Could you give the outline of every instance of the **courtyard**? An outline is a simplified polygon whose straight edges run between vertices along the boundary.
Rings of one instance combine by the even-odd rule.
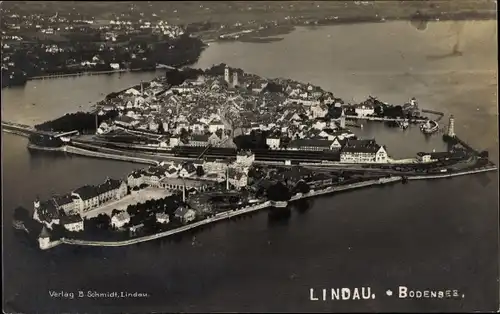
[[[82,218],[90,218],[95,217],[102,213],[106,214],[110,216],[114,209],[119,210],[126,210],[128,206],[140,203],[144,203],[148,200],[161,199],[166,197],[172,195],[171,191],[165,189],[152,187],[148,187],[137,191],[130,191],[132,193],[119,200],[115,200],[107,203],[99,207],[89,211],[82,214]]]

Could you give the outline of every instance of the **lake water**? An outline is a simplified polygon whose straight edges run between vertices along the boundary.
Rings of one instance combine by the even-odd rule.
[[[289,220],[271,224],[265,212],[234,222],[223,222],[197,234],[194,246],[188,234],[179,241],[166,239],[123,248],[79,248],[63,246],[44,252],[28,246],[10,228],[13,208],[19,204],[31,208],[33,200],[38,194],[43,200],[55,192],[62,193],[87,183],[96,184],[107,177],[121,177],[141,165],[96,159],[28,153],[26,139],[3,133],[3,169],[4,309],[17,312],[43,312],[81,311],[85,312],[216,311],[323,311],[477,311],[498,309],[498,182],[496,173],[362,190],[313,200],[308,203],[309,210],[302,214],[294,209]],[[430,23],[425,31],[419,31],[406,22],[332,26],[314,29],[301,28],[275,43],[213,43],[202,55],[196,66],[205,68],[222,62],[267,77],[286,77],[319,85],[348,101],[359,101],[371,95],[392,103],[402,103],[415,96],[422,107],[445,112],[444,125],[450,112],[456,116],[456,133],[477,148],[489,150],[494,161],[498,163],[497,104],[497,64],[496,21],[480,22],[448,22]],[[33,124],[73,111],[84,110],[107,94],[154,78],[154,73],[80,77],[30,82],[24,87],[2,90],[2,120]],[[354,132],[363,137],[375,137],[396,157],[413,156],[418,150],[445,149],[438,135],[426,139],[415,127],[405,131],[371,123]],[[377,298],[367,301],[309,301],[309,289],[356,287],[371,286]],[[399,284],[418,289],[456,289],[465,296],[457,300],[401,300],[384,295],[387,289],[396,290]],[[149,297],[141,299],[81,298],[70,300],[50,297],[49,290],[70,292],[87,291],[109,292],[116,291],[149,293]],[[456,43],[461,54],[450,55]]]

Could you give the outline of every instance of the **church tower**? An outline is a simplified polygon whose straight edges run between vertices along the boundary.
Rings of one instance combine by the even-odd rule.
[[[340,126],[341,128],[345,128],[346,124],[346,121],[344,109],[342,107],[342,110],[340,118]]]
[[[224,72],[224,79],[226,83],[230,84],[230,71],[228,66],[226,65]]]
[[[239,86],[239,83],[238,74],[239,73],[235,72],[233,74],[233,87],[235,88]]]

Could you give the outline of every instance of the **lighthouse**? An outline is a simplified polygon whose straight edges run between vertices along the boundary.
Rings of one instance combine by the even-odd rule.
[[[454,129],[454,117],[452,114],[449,119],[448,132],[447,136],[448,135],[450,137],[455,137],[456,135]]]
[[[230,84],[230,71],[228,66],[226,65],[224,72],[224,79],[226,83]]]

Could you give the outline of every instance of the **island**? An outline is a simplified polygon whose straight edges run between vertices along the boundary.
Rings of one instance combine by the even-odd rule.
[[[290,212],[289,204],[310,198],[366,187],[452,177],[496,170],[496,166],[489,160],[487,151],[478,152],[455,134],[455,118],[450,116],[446,127],[438,125],[443,113],[420,107],[415,97],[403,104],[390,104],[371,97],[360,103],[349,103],[315,85],[282,78],[264,78],[224,64],[219,64],[207,69],[172,69],[150,82],[144,82],[122,91],[109,94],[88,112],[73,113],[32,127],[2,122],[3,130],[29,137],[28,149],[34,153],[52,152],[129,161],[149,166],[137,169],[123,178],[105,178],[98,186],[85,185],[70,191],[63,191],[47,200],[34,199],[33,209],[16,208],[13,227],[30,235],[42,250],[62,244],[90,246],[121,246],[148,241],[196,229],[220,221],[254,213],[267,207],[271,216]],[[439,152],[423,152],[401,159],[392,158],[388,147],[372,138],[358,138],[350,129],[362,126],[365,121],[396,122],[404,129],[406,124],[419,124],[425,136],[438,136],[437,132],[427,132],[427,125],[437,126],[449,149]],[[428,114],[439,117],[434,120]]]

